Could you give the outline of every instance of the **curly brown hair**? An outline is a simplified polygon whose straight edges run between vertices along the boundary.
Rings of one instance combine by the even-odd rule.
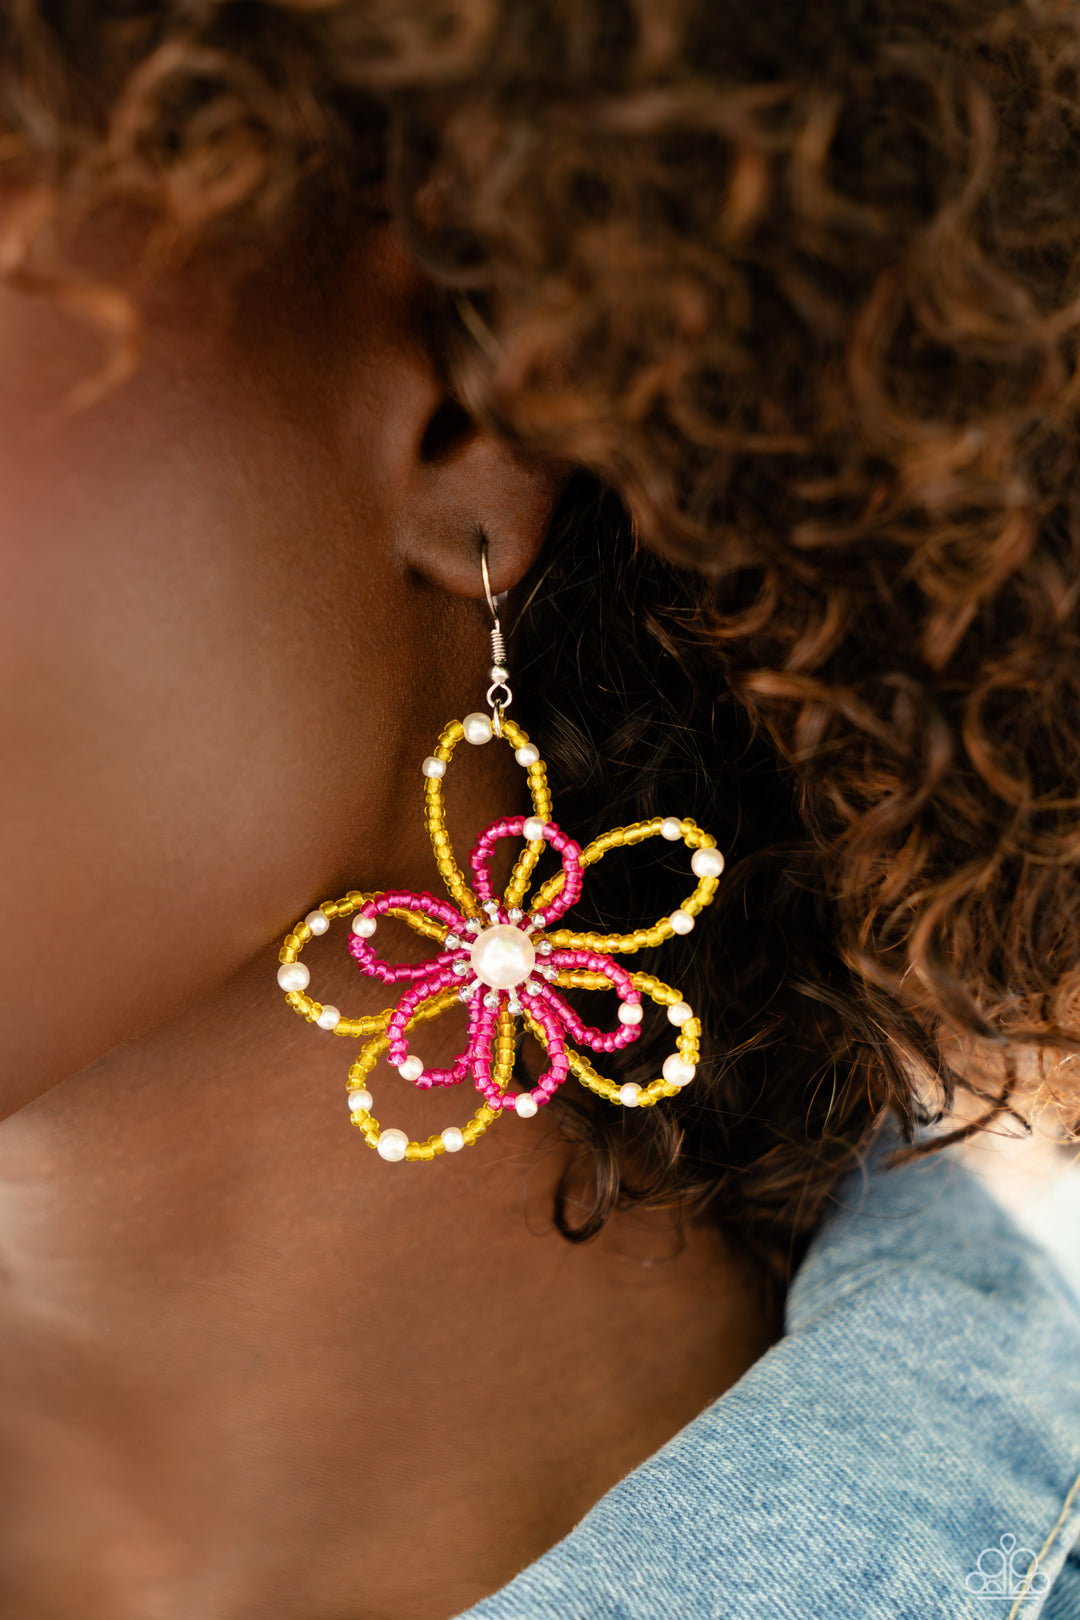
[[[722,1222],[782,1267],[797,1257],[836,1181],[890,1110],[906,1128],[943,1119],[964,1087],[978,1115],[954,1132],[923,1133],[916,1152],[987,1126],[1038,1084],[1075,1126],[1079,1101],[1066,1067],[1080,1047],[1080,487],[1080,8],[1058,0],[490,0],[11,0],[4,14],[0,157],[21,194],[2,247],[5,273],[28,280],[43,222],[123,197],[145,213],[149,258],[212,239],[253,244],[293,229],[312,205],[346,224],[387,208],[444,295],[442,339],[457,399],[524,447],[580,468],[526,599],[517,650],[536,675],[533,723],[575,824],[588,832],[675,801],[716,830],[730,862],[717,915],[696,931],[688,990],[711,1035],[707,1075],[669,1110],[635,1117],[568,1103],[565,1119],[591,1153],[593,1199],[567,1233],[589,1236],[620,1199],[681,1202]],[[642,866],[633,899],[619,874],[603,872],[600,913],[648,912],[658,868]],[[98,294],[70,270],[48,284],[75,300]]]

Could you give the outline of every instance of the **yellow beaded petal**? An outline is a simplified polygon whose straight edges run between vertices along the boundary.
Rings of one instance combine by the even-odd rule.
[[[477,916],[479,909],[475,896],[457,865],[446,829],[442,777],[426,777],[425,782],[425,818],[438,869],[448,892],[464,917]],[[526,844],[514,867],[504,898],[507,909],[521,905],[533,870],[545,846],[541,839]],[[527,770],[527,780],[535,815],[545,822],[552,820],[553,808],[544,762],[538,758]],[[447,766],[464,735],[463,723],[455,720],[444,727],[432,756]],[[525,732],[504,715],[501,719],[502,738],[515,750],[527,746],[530,740]]]
[[[342,1017],[332,1031],[335,1035],[364,1038],[386,1027],[394,1008],[387,1008],[380,1012],[355,1018]],[[279,963],[284,964],[299,960],[303,947],[315,936],[306,921],[298,922],[283,941],[278,956]],[[340,900],[321,903],[316,909],[330,919],[349,917],[375,896],[353,890]],[[394,909],[385,914],[405,922],[420,934],[438,941],[443,939],[447,931],[443,926],[424,916],[406,909]],[[303,991],[291,991],[286,994],[286,1002],[301,1016],[310,1022],[315,1022],[323,1011],[323,1005]]]
[[[654,947],[676,936],[670,913],[648,928],[640,928],[629,934],[602,934],[561,929],[552,931],[546,936],[556,948],[582,949],[608,954],[629,954],[648,947]],[[655,817],[649,820],[614,829],[602,835],[583,849],[580,861],[583,868],[595,863],[611,850],[637,844],[660,834],[667,818]],[[693,919],[711,902],[719,885],[718,877],[703,877],[677,909]],[[680,841],[691,850],[716,848],[716,840],[697,826],[694,821],[684,818],[678,822]],[[562,888],[564,875],[561,871],[544,883],[532,900],[532,907],[548,904]]]

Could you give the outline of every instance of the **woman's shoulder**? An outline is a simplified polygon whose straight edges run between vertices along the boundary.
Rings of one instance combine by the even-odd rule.
[[[950,1151],[889,1168],[883,1162],[895,1138],[886,1131],[865,1163],[846,1178],[789,1291],[784,1335],[737,1383],[661,1450],[610,1491],[566,1538],[499,1592],[469,1611],[467,1620],[705,1620],[761,1620],[829,1614],[831,1620],[961,1620],[1011,1612],[1050,1620],[1080,1611],[1080,1564],[1068,1555],[1080,1538],[1080,1304],[1052,1262]]]

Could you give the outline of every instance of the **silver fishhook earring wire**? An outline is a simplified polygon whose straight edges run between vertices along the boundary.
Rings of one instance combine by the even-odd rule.
[[[508,680],[509,674],[505,642],[501,624],[497,598],[492,594],[488,562],[488,543],[485,535],[481,545],[481,567],[485,596],[493,621],[490,633],[492,662],[489,673],[491,682],[485,698],[492,711],[492,730],[497,737],[502,737],[501,719],[504,712],[512,704],[513,696]]]

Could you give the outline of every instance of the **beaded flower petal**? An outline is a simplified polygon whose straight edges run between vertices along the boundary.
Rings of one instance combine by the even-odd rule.
[[[624,1107],[649,1107],[691,1082],[699,1055],[701,1024],[679,992],[648,973],[628,971],[613,959],[692,931],[695,918],[714,897],[725,862],[713,839],[690,819],[656,818],[610,831],[583,848],[554,823],[545,765],[524,732],[503,714],[499,733],[526,772],[534,814],[500,819],[485,829],[470,857],[471,887],[457,865],[445,826],[442,780],[459,742],[487,743],[495,734],[488,716],[476,713],[445,727],[433,754],[424,761],[427,829],[449,901],[412,891],[353,892],[310,913],[284,938],[277,980],[297,1013],[335,1034],[367,1038],[347,1081],[350,1118],[385,1160],[427,1159],[474,1144],[492,1122],[511,1109],[523,1118],[534,1115],[571,1075],[602,1098]],[[677,909],[650,927],[610,936],[553,927],[580,898],[584,870],[615,848],[637,844],[657,835],[689,847],[696,887]],[[313,935],[325,933],[333,918],[351,918],[349,948],[362,974],[404,989],[394,1008],[352,1020],[308,997],[309,973],[299,954]],[[483,1101],[470,1119],[419,1142],[375,1120],[368,1076],[383,1053],[404,1079],[425,1090],[472,1081]],[[640,1038],[644,998],[665,1009],[675,1032],[675,1047],[652,1082],[618,1084],[598,1073],[585,1053],[615,1052]],[[447,1069],[427,1069],[410,1047],[410,1032],[460,1001],[468,1006],[466,1044]],[[398,918],[437,944],[437,955],[421,963],[390,963],[379,957],[370,941],[383,917]],[[587,1024],[559,992],[568,989],[613,990],[618,998],[618,1028],[608,1032]],[[518,1024],[533,1034],[546,1054],[547,1067],[530,1091],[510,1092]],[[489,863],[497,842],[508,837],[525,841],[501,899],[494,892]],[[546,845],[559,855],[562,867],[526,901],[534,869]]]

